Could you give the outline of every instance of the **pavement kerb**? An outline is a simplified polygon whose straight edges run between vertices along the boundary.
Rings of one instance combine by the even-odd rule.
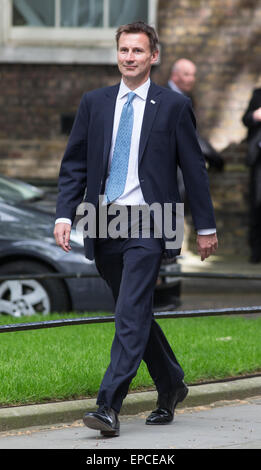
[[[0,408],[0,431],[4,431],[17,429],[21,429],[32,426],[39,426],[63,423],[69,423],[81,419],[84,413],[97,408],[96,403],[96,398],[92,399],[87,399],[35,405],[28,405],[17,407]],[[212,403],[225,400],[230,400],[241,399],[253,396],[261,396],[261,377],[254,377],[254,378],[235,380],[226,382],[192,386],[189,387],[189,393],[186,399],[177,407],[181,408],[206,405]],[[145,392],[129,393],[125,400],[121,411],[121,415],[131,415],[155,409],[157,394],[154,390]]]

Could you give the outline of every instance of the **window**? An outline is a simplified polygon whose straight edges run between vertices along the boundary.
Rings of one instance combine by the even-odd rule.
[[[116,64],[115,37],[115,31],[117,26],[139,20],[143,20],[155,26],[158,0],[0,0],[0,62],[45,63],[75,63]]]
[[[39,27],[48,26],[55,26],[55,4],[53,0],[45,0],[44,2],[40,0],[13,0],[12,22],[14,26],[35,26]]]
[[[103,27],[106,28],[115,27],[121,24],[128,23],[140,19],[148,22],[148,0],[72,0],[44,0],[13,0],[12,11],[12,22],[13,26],[53,27],[66,27],[89,28]]]

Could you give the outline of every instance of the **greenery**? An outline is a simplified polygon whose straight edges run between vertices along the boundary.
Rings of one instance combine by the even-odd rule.
[[[42,402],[95,396],[110,359],[110,348],[114,333],[114,323],[104,323],[62,327],[47,329],[5,333],[0,333],[0,405],[12,405]],[[185,372],[186,383],[192,383],[261,371],[261,317],[224,316],[218,317],[178,319],[164,319],[158,320]],[[153,384],[143,361],[131,385],[131,390],[153,388]],[[37,316],[19,319],[4,316],[0,316],[0,323],[5,324],[49,320],[61,318],[57,313],[47,317]],[[74,314],[62,316],[64,318],[75,318]]]

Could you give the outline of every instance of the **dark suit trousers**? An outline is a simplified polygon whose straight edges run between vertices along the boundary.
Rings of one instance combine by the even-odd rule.
[[[123,400],[128,392],[129,386],[136,373],[143,358],[159,393],[172,391],[183,378],[184,374],[163,332],[153,317],[153,294],[162,258],[162,240],[155,238],[142,238],[140,233],[136,239],[131,237],[113,239],[109,237],[96,240],[95,255],[96,267],[111,289],[115,300],[115,334],[111,349],[111,360],[101,384],[97,399],[97,405],[103,404],[114,409],[119,413]]]

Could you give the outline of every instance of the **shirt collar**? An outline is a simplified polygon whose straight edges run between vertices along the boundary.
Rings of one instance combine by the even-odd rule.
[[[118,98],[120,98],[120,99],[127,95],[129,92],[134,91],[136,95],[143,99],[144,100],[146,100],[147,96],[151,81],[150,82],[150,78],[148,78],[148,80],[140,86],[134,90],[130,90],[126,85],[122,79],[120,85],[120,86],[118,94]]]
[[[170,81],[169,79],[168,84],[172,90],[177,92],[181,94],[183,94],[183,93],[178,87],[171,79]]]

